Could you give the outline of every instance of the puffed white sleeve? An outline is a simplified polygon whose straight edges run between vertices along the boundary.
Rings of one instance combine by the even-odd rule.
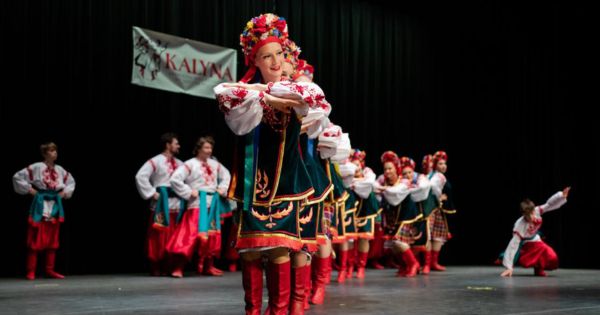
[[[146,161],[138,171],[135,177],[137,190],[142,198],[146,200],[154,196],[156,190],[150,182],[150,178],[154,170],[154,168],[150,161]]]
[[[25,168],[15,173],[13,177],[13,187],[16,193],[23,195],[27,194],[31,189],[32,187],[30,179],[30,174],[31,170],[29,168]]]
[[[402,202],[410,193],[408,186],[402,183],[394,186],[392,186],[383,191],[382,195],[390,205],[395,206],[396,206]]]
[[[303,101],[304,106],[294,108],[295,111],[302,116],[306,116],[309,112],[309,109],[316,110],[321,112],[328,116],[331,111],[331,106],[325,97],[325,95],[321,88],[316,84],[312,82],[302,82],[281,81],[270,84],[266,92],[267,93],[273,96],[288,99],[294,99]]]
[[[317,148],[322,159],[331,158],[336,152],[339,144],[341,140],[342,133],[340,127],[333,124],[334,123],[329,123],[328,127],[318,136],[318,144]]]
[[[446,182],[446,178],[445,177],[442,173],[436,172],[432,178],[430,179],[431,189],[434,195],[439,199],[441,198],[443,188]]]
[[[349,187],[352,183],[356,170],[357,166],[356,165],[352,163],[347,161],[347,162],[339,164],[339,171],[343,181],[346,186]]]
[[[65,186],[62,191],[64,194],[66,199],[67,199],[71,198],[74,192],[76,184],[75,180],[72,174],[68,172],[63,168],[62,167],[63,177],[63,182]]]
[[[188,200],[190,199],[192,191],[191,187],[184,182],[187,177],[191,172],[191,168],[184,163],[184,164],[178,167],[172,174],[170,179],[170,183],[171,187],[176,194],[182,198]]]
[[[360,198],[365,199],[366,199],[373,190],[373,183],[374,182],[363,179],[355,179],[353,182],[353,190]]]
[[[370,168],[366,167],[363,171],[363,178],[357,179],[355,178],[353,182],[353,189],[356,194],[362,199],[366,199],[373,190],[373,186],[376,180],[376,176],[374,172]]]
[[[521,240],[519,236],[515,233],[514,233],[512,238],[507,247],[504,253],[503,262],[502,262],[505,267],[512,270],[514,266],[513,265],[514,259],[516,254],[519,249],[519,245]]]
[[[542,205],[537,207],[540,215],[541,215],[547,212],[555,210],[559,208],[564,205],[567,201],[567,200],[563,195],[562,191],[559,191],[550,197],[545,204]]]
[[[326,128],[329,123],[330,122],[328,117],[326,116],[320,116],[320,117],[313,121],[308,124],[310,124],[306,132],[307,135],[309,139],[314,139],[318,137]],[[311,115],[311,109],[306,117],[312,116]],[[305,124],[303,119],[303,124]]]
[[[218,182],[218,189],[228,189],[230,184],[231,176],[229,171],[226,167],[219,163],[218,176],[217,180]]]
[[[431,186],[429,181],[425,177],[421,175],[418,180],[417,185],[416,187],[412,188],[410,193],[411,195],[411,199],[415,202],[419,202],[425,200],[428,196],[431,190]]]
[[[335,154],[331,157],[331,161],[336,162],[341,164],[343,161],[347,160],[350,154],[351,150],[351,144],[348,133],[342,133],[340,141]]]
[[[263,109],[266,105],[263,99],[264,93],[254,90],[250,90],[238,87],[225,87],[226,83],[221,83],[213,89],[217,99],[220,110],[224,113],[226,125],[237,135],[244,135],[250,133],[261,122],[263,115]]]

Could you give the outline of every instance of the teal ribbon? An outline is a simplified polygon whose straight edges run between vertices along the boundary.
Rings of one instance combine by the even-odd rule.
[[[34,223],[39,223],[43,219],[44,201],[48,201],[55,200],[50,216],[52,218],[57,218],[61,219],[64,218],[64,210],[62,204],[62,199],[60,196],[58,191],[44,190],[38,190],[34,197],[29,210],[29,214],[32,219]]]
[[[211,222],[214,222],[216,230],[220,230],[221,226],[220,217],[222,213],[227,213],[232,211],[232,210],[227,199],[217,194],[209,192],[199,190],[199,200],[198,227],[198,233],[208,233],[210,226]],[[207,196],[213,195],[211,203],[210,208],[207,207]],[[178,222],[180,221],[183,212],[187,210],[187,209],[180,211],[180,214],[178,218]]]
[[[209,233],[210,225],[213,221],[216,230],[220,230],[221,226],[220,217],[222,213],[226,213],[232,211],[227,199],[217,194],[203,191],[199,191],[200,201],[199,216],[198,233]],[[207,208],[207,195],[212,195],[213,197],[209,208]]]
[[[254,168],[255,162],[255,154],[256,156],[255,144],[258,143],[258,136],[259,132],[258,131],[260,127],[257,127],[250,133],[245,136],[245,146],[244,169],[244,185],[243,210],[248,212],[251,207],[253,201],[254,189],[254,182],[256,173]]]
[[[207,233],[208,231],[209,222],[208,218],[207,197],[207,192],[203,191],[199,191],[200,201],[199,213],[199,217],[198,232],[203,232]]]
[[[160,186],[156,188],[159,194],[159,198],[157,201],[155,209],[154,222],[158,224],[158,218],[161,213],[164,219],[165,226],[170,226],[170,216],[169,201],[169,197],[177,197],[180,201],[179,213],[177,219],[178,223],[182,213],[185,209],[185,201],[177,196],[174,192],[171,187],[164,186]]]
[[[231,212],[232,210],[229,204],[228,200],[220,195],[217,194],[213,197],[210,208],[210,212],[208,220],[210,224],[210,222],[215,222],[215,230],[221,230],[221,215],[225,213]]]

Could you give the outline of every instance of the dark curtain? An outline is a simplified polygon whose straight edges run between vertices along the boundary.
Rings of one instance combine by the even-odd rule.
[[[145,272],[144,241],[148,219],[147,204],[138,197],[133,175],[148,158],[159,152],[158,136],[165,131],[179,132],[183,159],[189,158],[196,137],[210,133],[217,139],[215,154],[226,166],[231,164],[233,136],[225,125],[215,101],[131,85],[132,25],[227,47],[239,49],[239,34],[247,20],[263,12],[273,12],[287,18],[291,36],[302,48],[302,56],[316,67],[315,81],[322,87],[334,108],[331,118],[350,133],[353,146],[367,151],[367,163],[380,174],[379,154],[390,149],[419,161],[424,154],[444,149],[449,155],[448,178],[453,184],[458,212],[450,221],[454,237],[444,248],[441,261],[451,264],[490,264],[509,241],[513,222],[519,217],[518,204],[526,196],[540,204],[561,187],[573,185],[572,195],[566,207],[544,217],[545,240],[557,250],[563,267],[600,268],[600,262],[591,259],[590,242],[598,239],[594,228],[600,217],[594,194],[600,189],[595,159],[599,152],[595,139],[598,127],[594,115],[596,72],[592,70],[596,23],[590,8],[569,3],[551,4],[496,2],[433,5],[379,1],[233,1],[29,1],[2,1],[0,19],[3,32],[1,59],[4,76],[0,109],[0,126],[3,138],[0,196],[3,202],[0,236],[3,251],[0,272],[3,277],[24,274],[26,218],[29,198],[14,194],[10,178],[16,171],[39,159],[39,143],[52,140],[59,144],[59,162],[77,178],[77,189],[73,199],[66,202],[66,221],[62,227],[58,269],[70,273]],[[243,58],[238,52],[238,79],[243,73]]]

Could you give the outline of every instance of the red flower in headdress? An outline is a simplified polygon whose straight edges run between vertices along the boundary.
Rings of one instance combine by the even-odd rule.
[[[361,151],[357,149],[353,151],[350,157],[350,160],[351,162],[358,161],[362,169],[363,168],[365,167],[365,165],[366,151]]]
[[[448,159],[448,157],[445,151],[438,151],[433,154],[433,167],[435,170],[435,166],[436,168],[438,162],[441,160],[447,161]]]
[[[393,163],[396,169],[397,173],[397,175],[401,176],[401,165],[400,160],[398,156],[395,152],[391,151],[387,151],[382,154],[381,159],[382,164],[389,162]]]
[[[314,75],[314,67],[307,62],[307,61],[303,59],[298,59],[298,64],[294,78],[294,81],[297,77],[301,76],[305,76],[311,80],[312,82]]]
[[[416,164],[413,159],[412,159],[408,157],[404,156],[400,158],[400,160],[401,168],[403,169],[407,167],[409,167],[413,169],[414,170],[416,166]]]
[[[257,29],[266,27],[266,15],[261,15],[257,17],[256,17],[254,21],[253,22],[255,26],[254,32],[256,32]]]
[[[283,32],[286,29],[287,25],[285,20],[280,18],[274,22],[275,27],[281,31]]]
[[[295,70],[297,69],[299,63],[299,59],[298,58],[301,51],[300,47],[296,45],[296,43],[290,39],[286,39],[284,43],[284,54],[286,61],[292,64]]]
[[[287,25],[285,19],[271,13],[266,13],[254,18],[247,22],[245,27],[240,36],[240,44],[242,47],[242,51],[246,57],[245,60],[246,65],[253,67],[251,62],[254,58],[256,51],[266,43],[276,41],[280,42],[282,45],[288,37]]]
[[[399,161],[398,155],[395,152],[391,151],[387,151],[383,153],[381,157],[381,162],[384,163],[389,162],[393,162],[395,163]]]

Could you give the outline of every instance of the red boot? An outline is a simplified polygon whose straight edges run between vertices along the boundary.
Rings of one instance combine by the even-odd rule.
[[[420,266],[413,253],[411,250],[406,250],[401,254],[404,261],[406,265],[406,273],[402,274],[398,270],[397,276],[413,277],[416,276]]]
[[[292,292],[290,293],[291,298],[289,308],[289,315],[304,315],[304,305],[308,291],[306,287],[308,274],[310,266],[306,265],[305,266],[294,268],[292,268],[291,283]]]
[[[364,279],[365,277],[365,270],[367,262],[368,254],[368,252],[360,252],[359,250],[358,255],[358,266],[357,273],[356,277],[359,279]]]
[[[58,279],[64,279],[64,276],[54,271],[56,255],[56,250],[52,250],[48,249],[50,250],[46,250],[46,276],[51,278]]]
[[[230,262],[229,266],[228,267],[229,272],[236,272],[237,270],[237,262]]]
[[[547,275],[544,270],[543,268],[535,267],[534,270],[534,274],[535,276],[546,277]]]
[[[216,276],[221,276],[223,275],[223,271],[215,267],[214,266],[214,257],[207,257],[205,263],[203,275]]]
[[[310,305],[309,302],[312,290],[312,264],[307,264],[306,267],[305,274],[306,272],[305,279],[305,293],[304,306],[303,308],[305,311],[310,309]]]
[[[331,279],[331,275],[333,267],[333,256],[331,253],[330,255],[325,263],[325,272],[326,274],[325,279],[325,283],[326,285],[330,284]]]
[[[385,265],[384,267],[377,259],[374,259],[370,261],[370,266],[374,269],[380,270],[385,269]]]
[[[431,269],[435,271],[445,271],[446,269],[446,268],[438,263],[439,255],[440,252],[438,251],[431,251]]]
[[[173,269],[172,273],[171,271],[171,276],[175,278],[182,278],[183,276],[183,271],[186,263],[186,259],[185,256],[179,255],[175,255],[171,257],[171,258]]]
[[[337,282],[340,283],[344,283],[347,276],[347,272],[348,254],[349,251],[340,251],[339,256],[340,261],[339,266],[340,268],[338,274]]]
[[[245,315],[260,315],[262,306],[263,277],[262,262],[260,258],[253,261],[242,261],[242,271],[245,306]]]
[[[198,258],[196,272],[197,270],[197,274],[202,274],[204,273],[205,257],[206,256],[200,255]]]
[[[26,278],[29,280],[34,280],[35,278],[35,274],[37,263],[37,251],[29,249],[27,254],[26,267]]]
[[[425,251],[424,254],[424,262],[422,270],[422,274],[426,275],[430,273],[431,257],[432,257],[431,252],[432,251]]]
[[[425,248],[420,246],[418,247],[411,247],[410,249],[413,253],[414,256],[417,260],[421,266],[423,266],[425,265],[424,260],[424,256]]]
[[[183,276],[183,269],[178,267],[175,267],[172,272],[171,275],[172,277],[177,278],[182,278]]]
[[[348,256],[346,268],[347,272],[346,277],[348,279],[352,278],[355,265],[356,261],[357,252],[357,248],[353,248],[353,249],[348,250]]]
[[[290,299],[290,272],[291,266],[290,261],[284,262],[286,263],[276,264],[269,261],[267,271],[268,275],[267,280],[269,302],[269,315],[287,315]]]
[[[326,265],[330,265],[331,259],[331,255],[326,258],[314,257],[312,262],[313,266],[313,270],[316,270],[313,274],[313,281],[312,296],[311,303],[317,305],[323,304],[325,295],[326,284],[326,280],[330,275],[331,268]]]
[[[408,273],[407,267],[405,263],[401,258],[398,263],[396,265],[398,270],[396,275],[400,277],[402,277],[406,276],[407,271]]]
[[[341,270],[339,260],[340,262],[340,258],[338,257],[337,256],[334,260],[332,257],[332,270],[339,271]],[[341,253],[341,250],[340,251]]]

